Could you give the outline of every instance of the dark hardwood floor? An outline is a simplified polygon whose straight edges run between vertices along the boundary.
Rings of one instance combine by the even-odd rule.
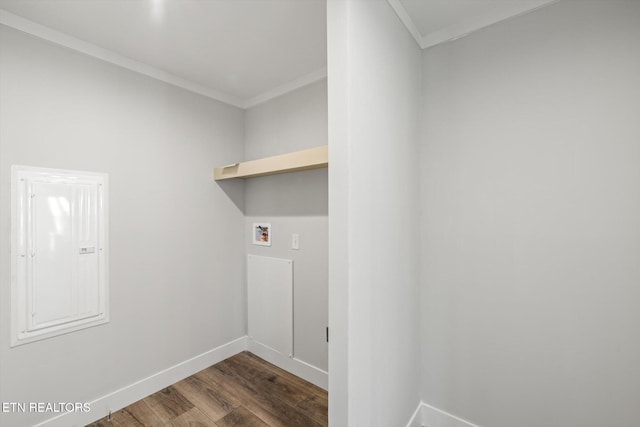
[[[327,392],[316,386],[279,368],[248,352],[243,352],[197,373],[175,384],[149,396],[113,414],[110,421],[104,418],[87,427],[126,426],[165,426],[186,427],[205,426],[228,427],[311,427],[328,426]]]

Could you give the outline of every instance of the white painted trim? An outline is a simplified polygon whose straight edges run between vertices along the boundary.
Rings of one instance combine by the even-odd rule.
[[[511,3],[508,8],[490,12],[466,21],[451,25],[442,29],[423,36],[420,44],[423,49],[429,48],[441,43],[458,39],[466,36],[473,32],[477,31],[502,21],[520,16],[529,13],[556,2],[560,0],[537,0],[532,7],[528,2],[526,6],[516,2]]]
[[[322,370],[301,360],[294,358],[290,358],[256,341],[249,337],[248,342],[248,351],[277,366],[326,390],[328,389],[328,372]]]
[[[0,23],[7,26],[45,40],[102,60],[178,87],[236,107],[243,108],[244,102],[241,98],[228,94],[220,92],[187,80],[157,68],[129,58],[106,49],[26,19],[0,8]]]
[[[91,423],[107,415],[109,411],[114,412],[181,380],[195,373],[232,356],[246,350],[248,337],[244,336],[215,348],[195,357],[180,363],[99,398],[90,403],[90,412],[81,412],[65,413],[38,424],[34,427],[58,427],[81,426]]]
[[[406,427],[481,427],[478,425],[470,422],[466,420],[422,402],[420,402]]]
[[[315,82],[327,77],[327,67],[315,71],[249,99],[245,99],[226,93],[221,92],[188,80],[147,64],[143,63],[45,26],[11,13],[0,8],[0,23],[7,26],[50,42],[141,74],[206,97],[243,109],[247,109]]]
[[[421,34],[411,17],[399,0],[386,0],[390,5],[408,30],[423,50],[445,42],[455,40],[465,36],[471,33],[499,22],[529,13],[559,1],[560,0],[536,0],[534,5],[529,4],[525,5],[515,2],[506,9],[497,10],[473,18],[466,21],[454,24],[437,31],[424,35]]]
[[[406,426],[407,427],[426,427],[423,421],[422,416],[422,412],[423,404],[421,401],[416,408],[409,421]]]
[[[247,109],[268,101],[275,98],[321,80],[327,77],[327,66],[303,76],[290,82],[270,90],[245,101],[241,108]]]
[[[405,26],[409,32],[414,38],[418,45],[423,49],[422,42],[423,38],[420,32],[412,19],[404,7],[399,0],[386,0],[392,8]]]

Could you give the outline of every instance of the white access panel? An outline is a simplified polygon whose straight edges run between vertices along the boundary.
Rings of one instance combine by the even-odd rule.
[[[268,257],[248,255],[248,274],[247,278],[248,288],[248,328],[249,336],[256,341],[288,357],[293,357],[293,261]]]
[[[12,346],[108,322],[107,217],[107,175],[96,173],[14,166],[12,172],[12,266],[13,270],[12,291]]]

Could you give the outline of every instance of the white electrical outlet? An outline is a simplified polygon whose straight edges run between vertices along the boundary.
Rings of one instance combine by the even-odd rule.
[[[295,250],[299,250],[299,234],[297,233],[293,233],[292,235],[291,244],[291,248]]]

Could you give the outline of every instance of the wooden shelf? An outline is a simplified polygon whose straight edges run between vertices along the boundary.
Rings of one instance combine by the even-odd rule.
[[[299,171],[322,168],[328,167],[328,147],[327,145],[304,150],[265,158],[214,168],[214,180],[222,180],[236,178],[246,178],[278,174]]]

